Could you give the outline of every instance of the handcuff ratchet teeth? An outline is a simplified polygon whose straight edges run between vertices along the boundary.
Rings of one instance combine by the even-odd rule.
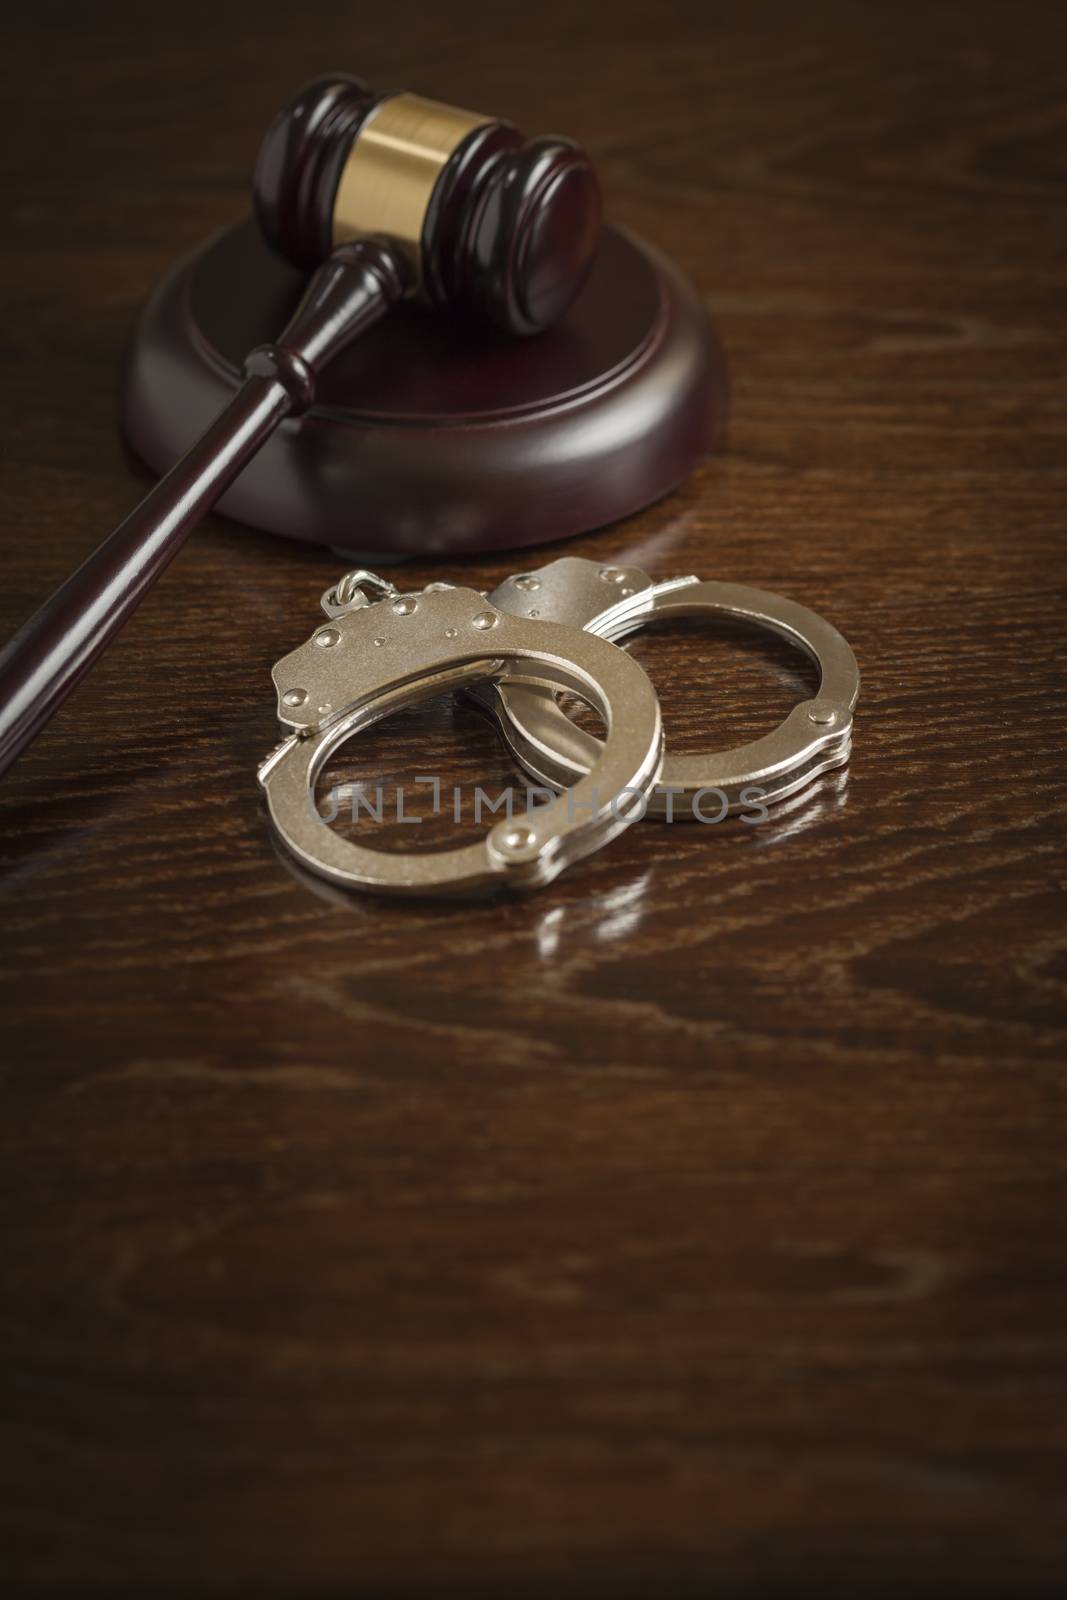
[[[550,882],[565,867],[603,845],[641,815],[662,763],[662,737],[658,699],[643,669],[611,643],[573,625],[512,614],[470,588],[434,584],[417,593],[403,594],[372,573],[347,573],[322,599],[328,621],[273,667],[279,720],[289,735],[263,762],[258,774],[274,829],[293,855],[310,870],[343,885],[399,894],[460,893],[501,885],[530,889]],[[500,818],[480,842],[439,852],[392,853],[357,844],[329,828],[314,806],[315,784],[328,759],[347,739],[395,710],[444,691],[479,684],[529,685],[578,694],[603,717],[608,736],[572,789],[520,814]]]
[[[560,617],[615,643],[654,620],[726,614],[771,630],[808,655],[821,670],[818,695],[797,705],[773,732],[746,745],[715,754],[665,757],[661,778],[648,802],[647,815],[671,818],[698,814],[678,803],[703,791],[719,791],[731,812],[758,800],[771,803],[794,794],[822,773],[847,763],[851,747],[852,713],[859,691],[859,669],[850,646],[837,629],[813,612],[789,599],[747,586],[684,577],[657,584],[638,567],[608,567],[582,558],[564,557],[539,569],[506,579],[488,598],[502,610],[549,619]],[[475,700],[494,714],[514,758],[540,783],[562,790],[589,771],[600,750],[599,740],[578,727],[561,709],[551,686],[504,681],[472,691]]]

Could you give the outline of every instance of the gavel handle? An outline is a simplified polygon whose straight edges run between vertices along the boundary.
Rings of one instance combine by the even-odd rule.
[[[290,409],[290,397],[280,381],[250,376],[220,416],[139,505],[16,634],[0,655],[0,773],[10,764],[39,731],[134,611],[145,593],[166,568],[193,529]]]
[[[283,419],[306,409],[313,399],[315,377],[350,340],[379,320],[404,290],[400,271],[389,249],[368,241],[344,245],[315,273],[293,318],[276,343],[260,347],[247,358],[245,381],[227,407],[137,507],[23,627],[0,653],[0,774],[5,771],[48,720],[116,634],[201,520]]]

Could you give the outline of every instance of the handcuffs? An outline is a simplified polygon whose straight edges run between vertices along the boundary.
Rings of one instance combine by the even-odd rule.
[[[605,567],[581,558],[564,557],[537,571],[508,578],[488,598],[504,611],[571,622],[615,643],[655,620],[723,614],[763,626],[805,652],[821,670],[818,697],[799,703],[772,733],[737,748],[704,756],[666,756],[660,778],[646,808],[648,816],[680,819],[698,814],[686,802],[705,790],[720,792],[729,812],[743,808],[748,790],[759,788],[763,804],[787,798],[825,771],[847,764],[851,747],[852,711],[859,693],[859,672],[854,653],[839,631],[815,613],[787,599],[756,588],[682,577],[657,584],[639,567]],[[562,789],[587,772],[596,760],[600,741],[571,722],[548,687],[500,684],[495,689],[498,722],[505,741],[521,766],[541,783]],[[487,710],[487,690],[474,691]]]
[[[292,731],[258,769],[273,826],[293,854],[307,867],[336,882],[382,892],[426,894],[469,891],[501,884],[530,889],[550,882],[566,866],[611,840],[628,825],[656,780],[662,763],[662,730],[657,696],[642,668],[611,643],[573,627],[536,621],[499,610],[475,590],[435,583],[417,594],[402,594],[374,575],[357,571],[322,597],[328,623],[273,667],[280,723]],[[597,760],[573,788],[517,819],[502,817],[479,843],[439,852],[386,853],[354,843],[325,825],[314,804],[315,781],[330,755],[351,736],[404,706],[481,681],[543,685],[582,696],[602,717],[610,733]]]
[[[343,886],[400,894],[463,893],[501,886],[538,888],[644,816],[686,816],[677,799],[717,790],[730,811],[746,805],[753,790],[764,803],[781,800],[848,759],[860,675],[852,650],[836,629],[803,606],[757,589],[684,577],[657,584],[641,569],[566,557],[507,579],[490,594],[437,582],[409,595],[364,569],[348,573],[321,598],[327,622],[272,668],[280,723],[289,733],[258,768],[270,818],[281,841],[305,868]],[[393,853],[358,845],[330,828],[315,808],[315,783],[331,754],[348,739],[394,711],[449,690],[461,690],[493,717],[517,762],[539,785],[546,802],[494,823],[480,842],[439,852]],[[718,755],[664,758],[659,702],[648,676],[617,642],[657,618],[728,614],[767,627],[807,653],[821,670],[818,695],[795,707],[774,733]],[[605,722],[603,741],[576,727],[557,702],[567,691],[587,701]]]

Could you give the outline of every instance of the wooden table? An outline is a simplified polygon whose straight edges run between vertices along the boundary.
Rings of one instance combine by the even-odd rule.
[[[127,510],[147,481],[116,433],[116,380],[137,307],[173,256],[242,213],[259,130],[296,84],[334,65],[572,133],[598,157],[613,214],[685,265],[719,321],[734,375],[730,445],[668,501],[571,549],[778,589],[826,614],[853,642],[865,676],[852,766],[764,826],[638,827],[536,897],[497,905],[394,904],[312,892],[273,853],[253,775],[276,736],[268,668],[309,630],[337,560],[219,522],[207,526],[0,792],[4,876],[0,1562],[7,1592],[143,1595],[1020,1595],[1058,1592],[1067,1572],[1067,1347],[1062,595],[1066,454],[1062,16],[1036,5],[617,6],[300,8],[242,1],[169,13],[122,7],[25,8],[6,46],[2,627],[10,631]],[[771,726],[806,689],[793,657],[744,632],[678,626],[640,639],[676,749],[729,744]],[[509,770],[483,724],[441,708],[401,718],[360,747],[361,769],[487,784]],[[493,585],[509,561],[410,567],[411,586],[447,575]]]

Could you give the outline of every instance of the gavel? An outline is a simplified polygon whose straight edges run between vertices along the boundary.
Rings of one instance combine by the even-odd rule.
[[[336,354],[403,299],[415,298],[442,314],[469,315],[518,337],[535,334],[556,322],[572,303],[592,263],[601,231],[597,180],[587,156],[568,139],[526,138],[509,123],[406,94],[376,94],[355,76],[335,75],[312,82],[275,118],[261,145],[253,180],[255,212],[264,235],[276,252],[313,273],[295,314],[277,339],[248,353],[239,390],[212,424],[131,513],[0,652],[0,772],[4,771],[39,731],[133,612],[189,535],[285,417],[299,417],[314,403],[317,378]]]

